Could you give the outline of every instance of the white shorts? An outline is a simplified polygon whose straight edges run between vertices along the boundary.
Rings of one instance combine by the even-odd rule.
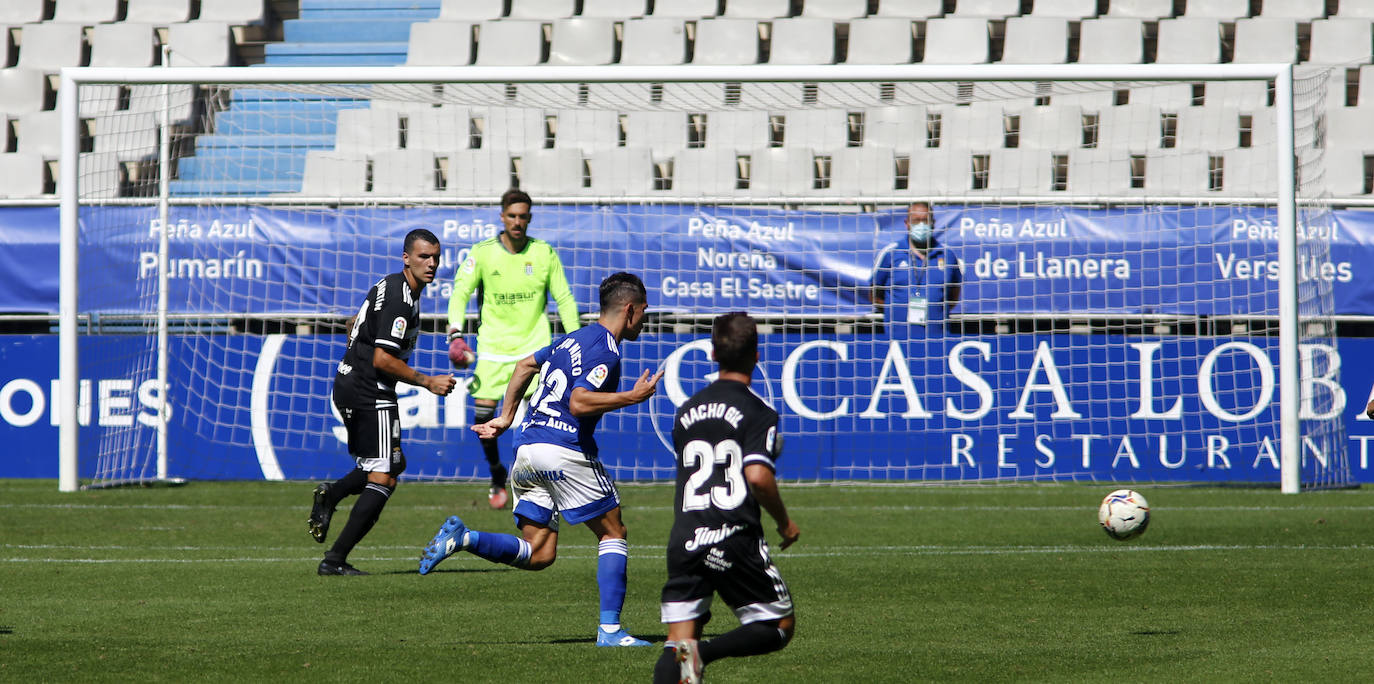
[[[510,475],[511,486],[516,498],[514,513],[517,527],[523,519],[558,530],[558,515],[571,524],[578,524],[595,518],[619,506],[618,492],[602,464],[594,459],[589,459],[579,451],[548,443],[523,444],[517,449],[515,462]]]

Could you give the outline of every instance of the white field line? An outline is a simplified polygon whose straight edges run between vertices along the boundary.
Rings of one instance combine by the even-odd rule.
[[[1245,552],[1300,551],[1374,551],[1374,545],[1366,544],[1343,545],[1179,545],[1157,546],[1111,544],[1107,545],[1079,546],[1054,545],[1050,546],[835,546],[803,551],[793,550],[774,553],[779,558],[874,557],[895,556],[1000,556],[1058,554],[1143,553]],[[209,558],[58,558],[46,556],[20,557],[0,557],[0,563],[147,564],[246,563],[309,563],[318,561],[319,554],[296,556],[271,555],[259,556],[240,555]],[[54,545],[18,545],[4,544],[1,549],[48,551],[57,549],[84,552],[135,548],[145,551],[167,550],[184,552],[243,551],[245,547],[77,547]],[[401,556],[354,556],[356,562],[418,562],[418,553]],[[590,546],[571,546],[576,552],[559,554],[562,560],[593,560],[597,557]],[[661,559],[665,556],[660,549],[637,551],[633,554],[636,558]],[[287,549],[264,547],[257,550],[277,552]],[[479,567],[490,567],[484,561]]]

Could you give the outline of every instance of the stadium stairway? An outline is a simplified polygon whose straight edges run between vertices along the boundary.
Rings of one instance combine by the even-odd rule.
[[[176,178],[171,181],[170,192],[183,196],[208,196],[228,194],[259,195],[300,191],[305,157],[310,149],[333,149],[338,110],[368,107],[365,101],[320,95],[301,96],[267,89],[235,89],[227,108],[215,113],[211,130],[197,137],[193,155],[178,160]],[[300,0],[299,18],[283,21],[283,42],[266,44],[263,67],[292,66],[365,66],[396,65],[405,63],[411,23],[437,18],[441,0]]]

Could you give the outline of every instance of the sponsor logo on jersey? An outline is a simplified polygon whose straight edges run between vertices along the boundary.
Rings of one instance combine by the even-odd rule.
[[[727,525],[719,528],[701,527],[695,528],[695,537],[684,544],[684,549],[690,552],[706,546],[710,546],[719,543],[739,531],[744,529],[745,525]]]
[[[599,390],[607,378],[609,372],[606,364],[600,364],[592,369],[587,376],[587,381]]]
[[[526,276],[533,276],[534,270],[532,262],[525,262],[524,267],[524,271]]]
[[[731,568],[733,563],[725,559],[724,553],[718,548],[713,547],[708,551],[707,556],[704,562],[710,568],[714,570],[723,572]]]
[[[351,373],[353,369],[351,365],[344,362],[340,362],[338,366],[338,373],[341,375],[347,375]]]
[[[475,269],[476,266],[474,258],[470,257],[463,262],[462,267],[463,272],[468,273],[472,273]]]
[[[407,323],[405,317],[397,317],[393,322],[391,329],[391,336],[394,338],[404,338],[407,327]]]
[[[374,311],[380,311],[384,306],[386,295],[386,280],[384,279],[376,283],[376,296],[374,304]]]

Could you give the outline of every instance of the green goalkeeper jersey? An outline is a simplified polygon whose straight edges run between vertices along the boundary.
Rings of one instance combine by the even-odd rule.
[[[560,258],[548,242],[529,237],[523,251],[514,254],[507,250],[499,235],[475,244],[457,272],[449,304],[448,319],[451,326],[462,328],[469,297],[478,290],[479,324],[477,339],[477,351],[483,360],[506,362],[518,360],[549,344],[552,340],[550,325],[546,313],[547,297],[552,294],[565,331],[572,332],[580,327],[576,302],[571,292]]]

